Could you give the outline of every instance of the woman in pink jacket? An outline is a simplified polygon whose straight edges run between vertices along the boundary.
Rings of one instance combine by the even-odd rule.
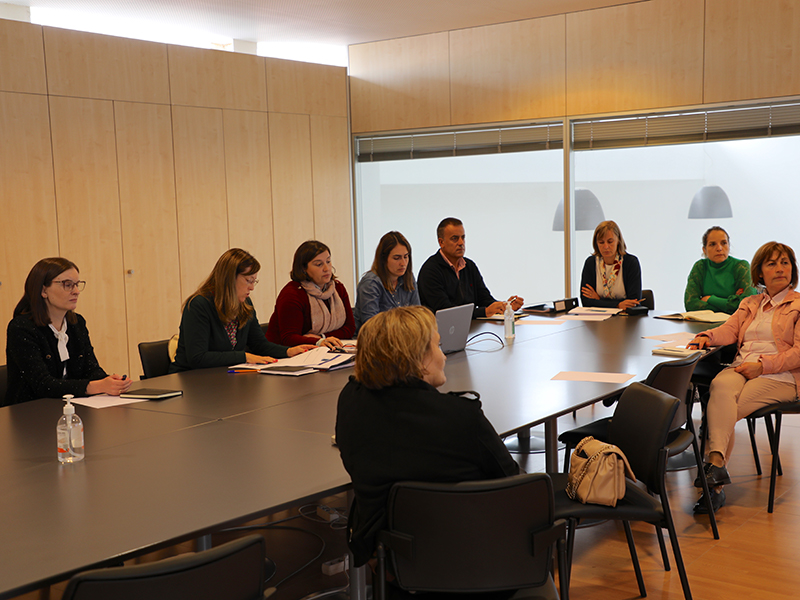
[[[797,262],[793,250],[785,244],[770,242],[759,248],[751,262],[752,284],[762,288],[762,293],[744,299],[734,314],[721,327],[698,334],[689,345],[702,349],[707,346],[738,344],[738,353],[732,365],[718,374],[712,382],[707,412],[708,430],[708,457],[704,469],[712,497],[714,512],[726,502],[722,486],[731,482],[726,466],[733,448],[735,423],[763,406],[795,400],[800,379],[800,328],[797,323],[800,316],[800,293],[793,291],[798,282]],[[693,509],[695,513],[706,512],[705,498],[701,498]]]

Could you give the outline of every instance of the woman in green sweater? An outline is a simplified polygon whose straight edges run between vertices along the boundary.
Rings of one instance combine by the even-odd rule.
[[[752,284],[748,261],[729,256],[729,237],[726,231],[720,227],[714,226],[707,230],[703,236],[703,253],[705,257],[695,263],[689,275],[685,291],[684,302],[686,311],[708,310],[733,314],[738,307],[742,299],[757,293]]]

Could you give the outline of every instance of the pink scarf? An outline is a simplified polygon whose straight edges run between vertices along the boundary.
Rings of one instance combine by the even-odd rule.
[[[345,324],[346,316],[344,305],[337,291],[334,281],[329,282],[323,291],[316,284],[310,281],[302,281],[301,285],[308,295],[312,325],[308,333],[320,335],[339,329]],[[331,303],[330,309],[325,301],[330,299]]]

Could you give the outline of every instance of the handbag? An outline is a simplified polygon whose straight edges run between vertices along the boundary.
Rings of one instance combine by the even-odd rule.
[[[590,436],[582,439],[575,448],[571,456],[566,492],[571,499],[586,503],[599,504],[614,507],[619,499],[624,497],[626,489],[625,476],[636,482],[636,478],[624,454],[617,446],[596,440]]]

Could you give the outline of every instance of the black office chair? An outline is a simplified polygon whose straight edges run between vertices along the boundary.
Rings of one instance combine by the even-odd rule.
[[[268,322],[266,323],[260,323],[260,327],[262,330],[265,336],[267,335],[268,327]]]
[[[7,365],[0,365],[0,407],[5,406],[5,397],[7,392],[8,382],[8,370]]]
[[[755,430],[757,419],[764,418],[772,457],[772,463],[770,477],[770,486],[768,504],[768,512],[773,514],[776,476],[782,476],[782,469],[779,454],[779,448],[782,419],[783,414],[800,414],[800,401],[795,401],[770,405],[757,410],[746,417],[757,474],[762,476],[762,472],[755,437]],[[773,414],[775,418],[774,426],[772,418]]]
[[[93,570],[80,573],[71,578],[62,597],[63,600],[169,600],[180,598],[196,600],[263,600],[265,545],[264,538],[258,535],[251,535],[202,552],[185,554],[153,563]]]
[[[378,571],[375,576],[376,600],[386,599],[386,559],[390,560],[396,584],[403,590],[464,594],[518,590],[514,598],[558,599],[559,595],[550,575],[554,544],[559,548],[558,567],[562,600],[568,600],[566,563],[565,523],[553,521],[553,485],[548,475],[539,473],[522,475],[500,479],[451,484],[403,482],[393,485],[388,502],[387,529],[378,533]]]
[[[652,290],[648,289],[642,289],[642,305],[646,307],[650,310],[654,310],[655,308],[654,298],[654,294]]]
[[[628,480],[625,497],[614,507],[581,503],[570,499],[565,492],[569,475],[560,473],[552,475],[555,490],[555,519],[567,519],[567,544],[568,560],[571,566],[576,528],[583,520],[622,520],[641,596],[647,596],[629,521],[649,522],[659,528],[667,528],[684,594],[686,600],[691,600],[691,593],[668,500],[665,482],[668,451],[667,438],[681,402],[673,396],[638,382],[630,385],[620,398],[609,426],[609,442],[618,446],[625,454],[638,481],[646,486],[647,492]]]
[[[143,369],[143,374],[140,379],[147,379],[168,374],[171,361],[170,360],[168,347],[169,339],[152,342],[143,342],[138,344],[138,348]]]

